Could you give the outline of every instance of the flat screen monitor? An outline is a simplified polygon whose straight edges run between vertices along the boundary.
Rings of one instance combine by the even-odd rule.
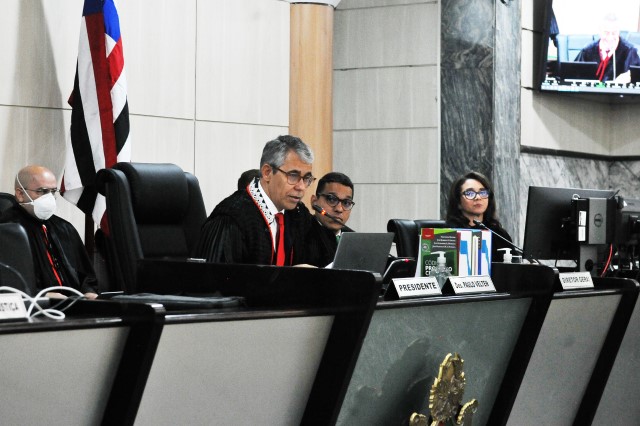
[[[640,57],[637,52],[640,45],[640,0],[613,0],[604,3],[599,0],[545,0],[545,12],[541,48],[539,54],[538,87],[542,92],[557,92],[632,95],[640,95],[640,85],[638,73],[633,67],[640,67]],[[589,65],[581,65],[577,63],[585,63]]]
[[[586,198],[609,199],[615,195],[614,190],[602,190],[567,188],[555,188],[530,186],[529,189],[523,251],[528,258],[558,260],[578,260],[577,228],[572,221],[574,214],[572,207],[572,198]]]
[[[625,245],[629,246],[638,245],[640,242],[640,200],[636,199],[631,199],[625,198],[623,205],[616,218],[615,243],[619,245]]]

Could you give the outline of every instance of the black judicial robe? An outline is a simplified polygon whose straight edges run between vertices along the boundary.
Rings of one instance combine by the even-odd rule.
[[[306,241],[305,251],[306,263],[319,267],[325,267],[334,260],[336,250],[338,244],[335,233],[331,230],[325,227],[314,217],[313,217],[311,226]],[[351,228],[344,226],[341,232],[354,232]]]
[[[631,65],[637,66],[640,65],[640,57],[637,50],[634,45],[621,38],[615,52],[616,76],[613,76],[613,56],[607,65],[602,81],[612,81],[619,75],[628,71]],[[575,61],[580,62],[593,62],[600,63],[599,39],[583,48],[576,57]]]
[[[52,251],[58,262],[58,271],[63,285],[76,289],[83,293],[98,293],[98,285],[94,269],[81,239],[73,225],[61,218],[55,215],[44,221],[33,216],[19,205],[7,210],[0,215],[0,223],[19,223],[24,227],[29,239],[35,269],[36,287],[39,290],[59,284],[54,274],[48,258],[42,225],[46,226]]]
[[[276,258],[273,246],[270,228],[263,214],[245,188],[235,192],[217,205],[201,229],[201,235],[194,255],[210,262],[272,265],[276,263]],[[285,265],[292,265],[304,263],[304,238],[308,231],[312,217],[306,206],[299,202],[296,208],[285,212]]]

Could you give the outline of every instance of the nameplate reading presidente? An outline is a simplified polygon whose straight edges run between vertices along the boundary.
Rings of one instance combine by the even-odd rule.
[[[497,292],[489,275],[478,275],[476,276],[468,276],[464,277],[452,276],[448,278],[449,281],[453,290],[456,295],[489,292]]]
[[[589,272],[571,272],[567,273],[559,273],[559,279],[563,290],[579,289],[586,288],[593,288],[594,286],[592,278]]]
[[[20,295],[15,293],[0,293],[0,320],[4,320],[27,319],[27,314],[25,305]]]
[[[441,295],[442,293],[435,277],[412,277],[408,278],[396,278],[391,280],[396,290],[399,299],[408,298]]]

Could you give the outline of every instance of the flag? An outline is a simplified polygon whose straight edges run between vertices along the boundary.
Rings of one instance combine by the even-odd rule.
[[[92,215],[94,222],[103,225],[102,221],[106,207],[104,197],[97,192],[95,184],[97,170],[110,167],[120,161],[130,161],[131,152],[129,140],[129,119],[123,49],[118,14],[114,0],[85,0],[81,24],[76,72],[73,91],[69,100],[72,110],[70,136],[67,145],[65,167],[61,190],[64,197],[75,205],[87,215]]]

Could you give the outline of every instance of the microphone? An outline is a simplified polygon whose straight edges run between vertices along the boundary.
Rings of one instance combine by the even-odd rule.
[[[323,208],[315,204],[311,206],[314,210],[322,215],[327,217],[338,223],[342,224],[345,223],[341,219],[326,212]]]
[[[474,219],[473,222],[476,226],[480,226],[479,227],[489,231],[494,235],[498,237],[507,243],[514,249],[523,255],[524,255],[524,251],[513,243],[502,236],[498,234],[492,230],[483,223],[479,221]]]

